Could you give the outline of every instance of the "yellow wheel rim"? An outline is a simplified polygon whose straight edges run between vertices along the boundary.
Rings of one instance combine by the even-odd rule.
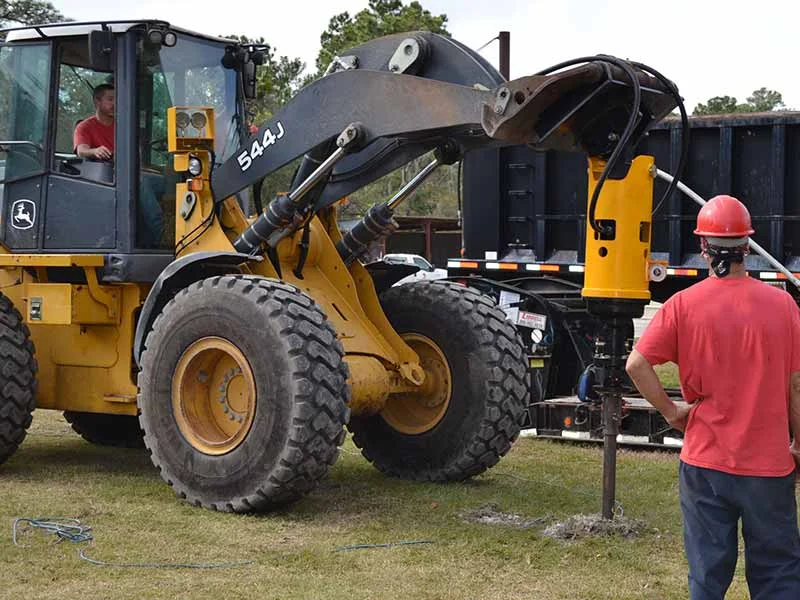
[[[254,418],[256,405],[256,390],[253,374],[249,364],[240,350],[229,341],[218,337],[206,337],[196,341],[188,347],[180,358],[172,382],[172,407],[177,424],[185,439],[198,451],[211,455],[220,455],[232,451],[243,441],[250,429]]]
[[[380,414],[387,423],[396,430],[405,434],[420,434],[430,430],[439,423],[447,411],[452,393],[452,378],[450,366],[444,354],[437,344],[427,337],[416,333],[402,334],[403,339],[419,356],[421,365],[426,374],[425,381],[419,391],[396,394],[390,396]]]

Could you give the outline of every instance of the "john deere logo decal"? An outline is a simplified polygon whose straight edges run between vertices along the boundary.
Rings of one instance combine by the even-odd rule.
[[[36,206],[31,200],[25,199],[18,199],[12,204],[11,211],[11,224],[15,229],[24,230],[32,228],[35,222],[35,214]]]

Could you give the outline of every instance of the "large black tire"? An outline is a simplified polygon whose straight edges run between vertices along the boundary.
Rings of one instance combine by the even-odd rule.
[[[446,359],[445,372],[449,369],[449,399],[441,404],[442,412],[424,408],[422,396],[409,394],[390,399],[382,412],[372,416],[353,416],[349,424],[355,444],[362,449],[362,454],[382,472],[407,479],[435,481],[458,481],[477,475],[496,464],[518,437],[527,402],[529,377],[522,344],[513,326],[506,321],[504,313],[488,298],[471,289],[448,282],[423,282],[395,286],[382,295],[381,301],[385,312],[395,329],[414,347],[422,343],[428,355],[439,353]],[[395,424],[407,415],[422,414],[419,430]],[[436,416],[426,426],[423,421],[430,413]]]
[[[144,448],[143,435],[137,416],[105,414],[70,411],[64,411],[63,415],[74,431],[90,443],[103,446],[131,448]]]
[[[37,368],[34,345],[30,338],[30,333],[21,316],[8,298],[0,293],[0,457],[0,463],[5,462],[16,450],[25,438],[27,430],[31,423],[36,400],[37,381],[36,376]]]
[[[344,426],[349,416],[348,370],[335,331],[312,299],[291,285],[259,277],[232,275],[202,280],[179,292],[164,308],[147,337],[139,377],[140,424],[153,462],[178,495],[196,505],[220,511],[246,512],[270,509],[291,502],[313,489],[335,461],[345,435]],[[218,417],[221,409],[232,423]]]

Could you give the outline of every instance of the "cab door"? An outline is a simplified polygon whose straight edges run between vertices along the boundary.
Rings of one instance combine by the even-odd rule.
[[[108,161],[95,161],[78,157],[75,153],[73,134],[78,123],[95,115],[94,91],[99,85],[107,86],[115,84],[115,72],[92,69],[86,36],[60,39],[56,44],[55,91],[53,105],[53,151],[49,154],[52,162],[48,183],[42,249],[49,251],[64,251],[113,250],[117,245],[116,215],[117,211],[116,154]]]
[[[0,46],[0,195],[2,222],[0,226],[0,239],[9,248],[22,250],[35,249],[40,246],[43,227],[43,211],[47,164],[47,127],[49,115],[49,98],[52,48],[50,42],[40,43],[5,45]]]

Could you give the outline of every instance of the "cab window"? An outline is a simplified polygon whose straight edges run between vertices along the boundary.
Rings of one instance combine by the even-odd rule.
[[[178,33],[176,46],[170,47],[154,44],[144,34],[139,43],[137,61],[137,86],[139,186],[136,233],[137,248],[170,249],[174,248],[175,185],[183,176],[174,172],[172,161],[167,150],[167,112],[170,107],[184,105],[213,107],[215,111],[215,160],[217,165],[229,158],[239,146],[239,122],[242,113],[237,108],[236,72],[223,67],[221,60],[223,49],[218,44]]]
[[[88,48],[85,39],[66,40],[61,43],[59,55],[56,117],[55,164],[54,170],[61,174],[91,180],[102,183],[114,184],[114,159],[113,128],[110,137],[110,157],[78,157],[75,145],[75,133],[80,124],[95,117],[96,110],[95,95],[102,97],[109,95],[113,98],[114,75],[110,72],[101,72],[89,68]],[[99,142],[94,141],[88,145],[92,148],[97,147]]]
[[[47,44],[0,46],[0,169],[3,181],[35,174],[44,171],[44,152],[48,113],[48,97],[50,73],[50,46]]]

